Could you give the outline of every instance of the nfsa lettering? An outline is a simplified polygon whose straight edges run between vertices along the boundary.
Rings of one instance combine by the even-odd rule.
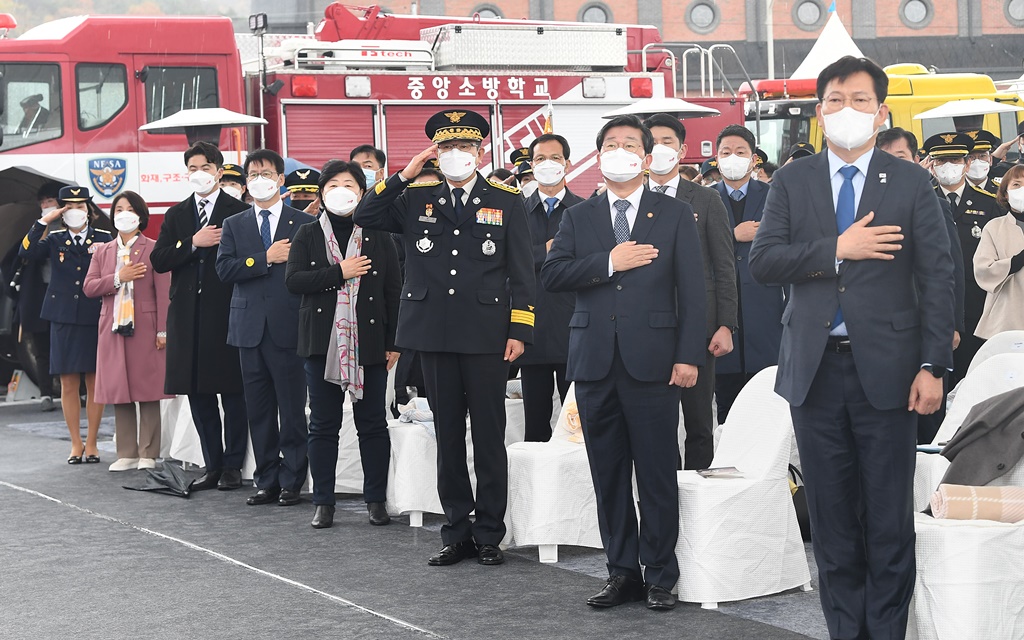
[[[370,50],[361,50],[361,57],[386,58],[392,59],[397,58],[408,58],[412,57],[412,53],[408,51],[392,51]]]

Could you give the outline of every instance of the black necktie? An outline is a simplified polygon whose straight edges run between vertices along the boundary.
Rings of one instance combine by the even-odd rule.
[[[74,240],[76,248],[81,248],[82,244],[82,241],[81,236],[75,236]]]
[[[465,190],[460,187],[452,190],[453,203],[457,221],[461,220],[464,208],[463,197]]]
[[[946,194],[951,206],[951,208],[956,209],[958,202],[958,196],[955,192],[951,192]]]
[[[201,228],[207,225],[208,219],[206,208],[210,202],[206,199],[202,199],[199,203],[199,227]]]

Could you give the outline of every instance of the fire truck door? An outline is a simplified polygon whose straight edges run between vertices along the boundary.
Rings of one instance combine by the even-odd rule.
[[[421,102],[415,105],[403,104],[384,104],[383,111],[382,130],[384,134],[384,150],[388,157],[388,170],[392,173],[405,167],[412,158],[432,144],[425,134],[424,125],[431,116],[442,110],[472,110],[487,118],[491,127],[491,136],[484,141],[485,156],[479,168],[480,172],[486,176],[492,169],[492,161],[494,167],[504,166],[500,158],[492,159],[492,144],[501,134],[496,129],[493,108],[490,104],[461,105],[443,102],[427,104]],[[495,153],[500,153],[500,143],[495,146]]]
[[[307,102],[284,101],[282,105],[283,113],[283,132],[282,151],[284,155],[319,169],[327,160],[334,159],[348,160],[351,149],[364,144],[379,146],[374,136],[376,105],[371,103],[351,104],[330,104]]]

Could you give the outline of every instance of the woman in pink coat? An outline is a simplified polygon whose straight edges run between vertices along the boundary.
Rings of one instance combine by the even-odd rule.
[[[112,212],[117,234],[115,241],[101,245],[95,254],[82,288],[87,296],[103,298],[99,326],[96,374],[96,399],[100,404],[114,404],[117,459],[110,467],[111,471],[153,468],[160,451],[161,422],[159,400],[171,397],[164,394],[166,327],[169,298],[170,274],[158,274],[153,270],[150,256],[155,243],[140,232],[146,228],[149,217],[148,207],[139,195],[131,191],[124,191],[112,202]]]

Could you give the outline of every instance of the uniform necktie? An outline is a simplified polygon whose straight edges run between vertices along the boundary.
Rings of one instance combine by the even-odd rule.
[[[949,201],[952,208],[955,209],[958,204],[958,196],[955,192],[951,192],[946,195]]]
[[[549,198],[545,199],[546,207],[546,214],[549,219],[554,211],[558,203],[558,198],[554,197]]]
[[[658,193],[667,193],[668,187],[668,185],[658,185],[653,188],[653,192],[654,191]]]
[[[730,197],[732,200],[738,202],[744,199],[745,195],[743,192],[738,189],[731,192]]]
[[[836,210],[836,218],[837,230],[840,235],[844,232],[853,224],[855,217],[855,193],[852,179],[859,171],[856,166],[849,165],[843,167],[839,170],[843,178],[843,182],[839,192]],[[840,304],[835,316],[832,327],[837,327],[844,322],[842,311]]]
[[[74,240],[75,242],[75,246],[79,249],[82,245],[82,240],[81,236],[75,236]]]
[[[208,219],[207,211],[206,209],[210,201],[206,199],[199,200],[199,227],[201,228],[207,225]]]
[[[465,190],[461,188],[454,188],[452,191],[453,203],[457,221],[461,219],[464,208],[463,197]]]
[[[269,249],[272,243],[272,238],[270,229],[269,218],[271,212],[268,210],[260,210],[260,214],[263,218],[260,227],[261,236],[265,249]]]
[[[613,205],[617,212],[614,221],[613,228],[616,244],[620,244],[629,240],[630,231],[626,212],[630,206],[629,200],[619,199]]]

